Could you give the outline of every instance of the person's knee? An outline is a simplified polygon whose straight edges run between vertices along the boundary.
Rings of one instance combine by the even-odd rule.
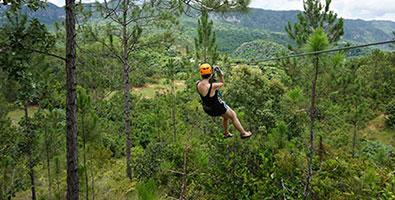
[[[232,119],[236,118],[237,117],[235,112],[232,110],[230,110],[230,114]]]

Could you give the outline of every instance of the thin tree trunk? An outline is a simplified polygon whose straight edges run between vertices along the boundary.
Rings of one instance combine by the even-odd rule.
[[[5,163],[3,175],[3,181],[2,185],[3,183],[2,192],[0,193],[1,197],[0,195],[1,199],[6,192],[7,190],[7,173],[8,163]]]
[[[176,98],[174,88],[173,86],[172,89],[173,98],[172,113],[173,124],[174,132],[174,139],[175,143],[177,141],[177,137],[176,118],[175,116],[176,112]],[[174,79],[171,80],[174,81]]]
[[[16,168],[13,168],[12,170],[12,174],[10,184],[11,182],[11,187],[14,187],[14,181]],[[8,200],[11,200],[11,196],[10,197],[9,195]]]
[[[91,175],[91,179],[92,185],[91,183],[92,187],[92,200],[95,200],[95,188],[94,175],[92,162],[92,158],[91,157],[90,166]]]
[[[59,194],[60,188],[60,179],[59,181],[60,171],[59,160],[57,157],[55,160],[55,169],[56,179],[57,189],[56,193]]]
[[[353,132],[352,147],[352,158],[354,158],[355,154],[355,149],[356,137],[357,131],[356,127],[356,123],[354,123]]]
[[[86,157],[86,139],[84,121],[84,114],[80,114],[82,115],[82,121],[81,119],[82,125],[81,123],[82,127],[83,141],[83,155],[84,169],[85,173],[86,189],[86,200],[90,199],[89,198],[89,191],[88,176],[87,172]]]
[[[187,172],[187,155],[189,148],[189,142],[194,126],[197,116],[198,107],[196,107],[195,110],[196,111],[194,117],[192,121],[192,125],[190,130],[187,136],[187,138],[184,153],[184,154],[183,173],[181,190],[180,195],[180,196],[179,200],[183,200],[184,198],[184,194],[186,190],[186,179],[188,175]]]
[[[130,130],[130,97],[129,72],[128,59],[129,55],[128,50],[127,24],[127,12],[128,0],[124,0],[123,3],[124,8],[123,15],[123,25],[122,23],[123,29],[122,31],[123,35],[122,37],[123,41],[123,62],[124,80],[125,102],[125,124],[126,140],[127,168],[126,170],[127,176],[130,180],[132,179],[131,166],[130,167],[131,161],[131,151]]]
[[[32,156],[32,135],[29,135],[33,133],[28,133],[28,137],[27,150],[29,162],[29,172],[31,184],[32,199],[35,200],[36,200],[35,184],[34,179],[34,164]],[[29,126],[28,111],[26,102],[23,102],[24,107],[25,119],[25,123],[27,132],[31,131],[30,130]]]
[[[50,158],[48,157],[50,157],[49,153],[50,155],[49,145],[47,142],[46,147],[46,157],[47,165],[48,181],[48,186],[49,196],[52,196],[51,181],[50,165]]]
[[[180,196],[179,200],[183,200],[184,198],[184,194],[186,189],[186,185],[187,169],[187,153],[189,149],[189,147],[188,145],[191,133],[189,133],[187,137],[187,139],[184,152],[184,156],[183,171],[182,184]]]
[[[314,147],[313,143],[314,139],[314,135],[313,131],[314,127],[315,101],[316,89],[316,85],[318,74],[318,63],[319,61],[317,56],[314,61],[314,70],[315,72],[314,77],[312,83],[312,94],[311,98],[310,117],[310,130],[309,149],[309,154],[308,169],[308,173],[306,183],[304,190],[304,200],[308,199],[309,191],[309,187],[311,182],[312,176],[312,166]]]
[[[232,190],[233,200],[236,200],[236,193],[235,189],[236,179],[235,169],[236,165],[236,157],[237,153],[235,145],[235,139],[233,142],[233,151],[234,153],[232,161]]]
[[[66,13],[66,85],[67,89],[66,108],[66,138],[67,160],[67,200],[78,200],[79,198],[78,166],[78,151],[77,134],[76,111],[77,110],[76,103],[76,97],[77,99],[76,90],[76,46],[75,35],[76,37],[75,24],[75,0],[66,0],[66,5],[65,9]]]
[[[320,163],[322,163],[323,157],[324,149],[322,141],[322,135],[319,135],[319,149],[318,156],[319,154]]]

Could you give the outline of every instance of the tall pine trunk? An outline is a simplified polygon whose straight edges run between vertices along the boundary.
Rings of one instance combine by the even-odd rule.
[[[28,139],[27,146],[28,161],[29,173],[31,184],[32,199],[35,200],[36,200],[35,184],[34,179],[34,164],[32,156],[32,135],[29,135],[33,133],[28,133],[27,136]],[[30,131],[29,124],[28,114],[27,103],[25,102],[23,102],[25,116],[25,120],[26,130],[28,132]]]
[[[95,186],[94,177],[93,166],[92,162],[93,158],[91,156],[90,167],[91,175],[91,179],[92,185],[91,183],[92,191],[92,200],[95,200]]]
[[[304,190],[304,200],[308,199],[309,191],[309,187],[311,182],[312,176],[312,166],[314,149],[314,145],[313,143],[314,139],[314,135],[313,131],[314,127],[315,109],[315,103],[316,89],[316,85],[318,74],[318,69],[319,59],[317,55],[314,60],[314,77],[312,83],[312,94],[311,98],[310,117],[310,130],[309,149],[308,172],[306,183]]]
[[[174,84],[172,84],[172,98],[173,96],[172,101],[172,116],[174,133],[174,142],[177,142],[177,129],[176,124],[177,126],[176,117],[176,96],[174,86]],[[173,77],[172,82],[174,82],[174,78]]]
[[[67,200],[79,200],[78,163],[78,152],[77,133],[76,110],[77,110],[76,103],[76,97],[77,99],[76,90],[76,48],[75,50],[76,45],[75,36],[76,36],[75,25],[75,0],[66,0],[66,5],[65,9],[66,13],[66,86],[67,90],[66,105],[66,133],[67,165]]]
[[[128,47],[127,26],[127,12],[128,0],[124,0],[123,3],[124,8],[123,13],[122,35],[123,43],[123,64],[124,80],[125,102],[125,123],[126,143],[126,147],[127,167],[126,171],[128,179],[132,179],[131,166],[130,167],[131,161],[131,152],[130,131],[130,96],[129,73],[128,56],[129,58]]]
[[[355,154],[355,149],[356,139],[357,131],[357,127],[356,123],[352,124],[354,125],[353,130],[352,146],[352,158],[354,158]]]
[[[88,176],[87,171],[86,154],[86,135],[84,123],[84,114],[82,114],[82,121],[81,119],[82,125],[81,123],[82,127],[83,141],[83,156],[84,170],[85,176],[86,192],[86,200],[90,199],[89,198],[89,189]]]
[[[3,186],[1,189],[0,193],[0,197],[3,197],[5,194],[7,190],[7,177],[8,163],[6,162],[4,167],[3,176],[3,182],[2,186]]]
[[[48,186],[49,196],[52,196],[52,191],[51,180],[50,165],[50,151],[48,142],[46,142],[46,156],[47,166],[48,182]]]
[[[58,157],[56,157],[54,158],[55,170],[56,182],[57,186],[56,195],[54,196],[57,196],[60,192],[60,169],[61,171],[60,167],[60,163],[58,162],[60,162]]]

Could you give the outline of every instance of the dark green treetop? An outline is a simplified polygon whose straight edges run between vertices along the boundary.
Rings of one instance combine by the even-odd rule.
[[[208,12],[204,10],[203,10],[200,18],[198,21],[198,26],[197,30],[198,34],[198,38],[194,38],[196,58],[199,63],[205,63],[210,62],[211,64],[215,64],[218,58],[219,54],[217,50],[218,49],[218,45],[216,43],[216,36],[215,31],[214,33],[212,29],[213,27],[213,21],[208,19]]]
[[[325,6],[318,0],[306,0],[303,2],[304,6],[304,11],[298,14],[297,16],[299,23],[294,23],[293,27],[289,21],[288,25],[284,27],[286,32],[288,33],[289,38],[294,39],[297,45],[297,48],[301,48],[307,41],[310,35],[319,27],[323,27],[323,29],[328,38],[329,43],[337,42],[344,33],[343,28],[343,19],[341,18],[337,20],[337,14],[329,10],[331,0],[326,0]],[[289,45],[289,49],[293,49],[291,45]]]

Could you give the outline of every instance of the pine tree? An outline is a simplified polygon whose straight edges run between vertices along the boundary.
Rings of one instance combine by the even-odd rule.
[[[331,0],[326,0],[325,6],[318,0],[304,0],[303,5],[305,10],[297,15],[299,23],[295,22],[293,26],[288,21],[288,25],[284,27],[286,32],[288,33],[288,37],[294,40],[297,44],[297,48],[301,48],[307,41],[310,36],[318,27],[322,27],[325,33],[328,37],[329,43],[334,43],[338,41],[344,33],[343,28],[343,19],[341,18],[337,20],[337,14],[329,10]],[[289,46],[290,49],[294,49],[290,44]]]
[[[99,135],[95,135],[95,130],[98,121],[98,117],[92,108],[93,108],[90,97],[87,93],[82,87],[78,87],[77,92],[77,104],[78,110],[77,108],[78,117],[77,117],[79,124],[78,124],[80,131],[79,137],[80,137],[82,142],[83,164],[84,175],[85,177],[86,194],[85,198],[88,200],[89,198],[89,193],[88,168],[86,155],[87,153],[87,147],[86,147],[88,143],[92,143],[95,138],[99,138]],[[93,184],[92,187],[93,189]]]
[[[216,35],[214,31],[212,30],[213,26],[213,21],[208,19],[208,12],[204,9],[200,18],[198,21],[198,26],[197,30],[198,34],[198,38],[194,38],[195,45],[196,61],[199,63],[205,63],[210,62],[211,64],[215,64],[218,58],[219,54],[217,50],[218,49],[218,45],[216,43]]]
[[[314,148],[314,124],[316,116],[315,112],[316,108],[315,101],[316,103],[316,87],[318,78],[318,74],[322,60],[320,63],[320,54],[316,54],[312,56],[312,61],[314,70],[313,71],[314,73],[312,83],[311,98],[310,113],[310,131],[309,146],[309,150],[308,171],[307,178],[304,190],[304,199],[308,199],[309,193],[309,187],[313,176],[312,171],[313,158]],[[329,43],[328,38],[321,27],[319,27],[313,33],[307,42],[306,49],[307,52],[312,52],[325,50],[329,47]]]
[[[65,8],[66,14],[66,88],[67,92],[66,101],[66,133],[67,165],[67,200],[79,200],[79,191],[78,168],[78,152],[77,129],[77,96],[76,65],[76,48],[75,9],[75,0],[66,0],[66,4]]]
[[[98,5],[103,16],[110,19],[112,22],[107,24],[108,30],[106,30],[106,38],[100,38],[97,34],[94,39],[102,43],[111,56],[117,58],[120,63],[122,63],[123,86],[125,99],[124,98],[125,125],[126,147],[126,159],[127,161],[126,174],[129,179],[132,179],[132,173],[130,165],[131,161],[131,113],[130,115],[131,108],[130,104],[131,100],[130,87],[130,74],[136,71],[138,65],[142,63],[142,56],[137,54],[148,47],[153,48],[160,44],[173,42],[173,38],[169,30],[161,31],[157,33],[150,32],[149,28],[156,27],[169,29],[176,21],[175,16],[179,15],[182,7],[179,1],[175,0],[169,1],[160,1],[150,0],[140,4],[140,1],[134,0],[119,0],[109,2],[105,1],[104,5],[100,4]],[[120,35],[120,42],[115,39],[114,35]]]

